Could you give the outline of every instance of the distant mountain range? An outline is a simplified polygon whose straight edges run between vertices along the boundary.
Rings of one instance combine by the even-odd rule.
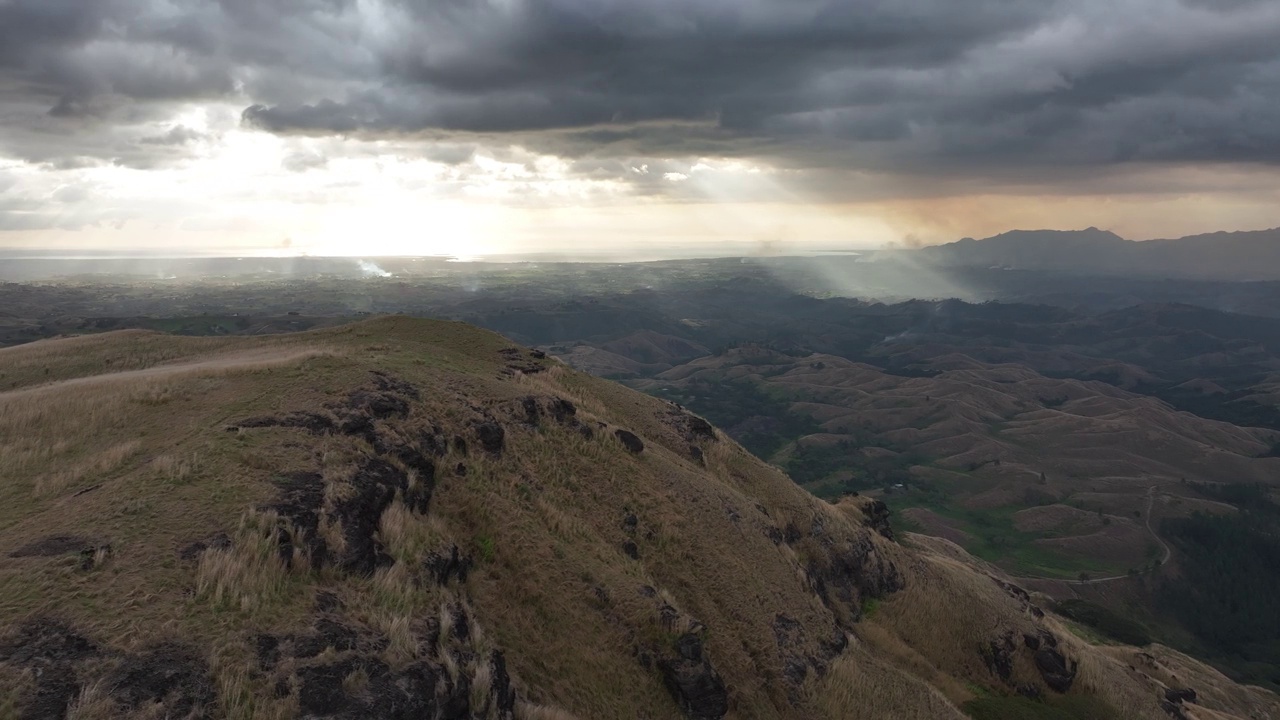
[[[1080,231],[1016,230],[980,240],[967,238],[948,244],[920,249],[913,254],[937,265],[952,267],[996,267],[1026,270],[1043,270],[1069,273],[1247,281],[1280,279],[1280,228],[1246,232],[1221,232],[1161,240],[1131,241],[1111,232],[1091,227]]]

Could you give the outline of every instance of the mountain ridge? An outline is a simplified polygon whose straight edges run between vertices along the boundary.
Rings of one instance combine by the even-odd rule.
[[[1139,241],[1128,240],[1112,232],[1090,227],[1083,230],[1013,230],[980,240],[970,238],[911,251],[915,255],[941,266],[986,267],[1065,272],[1083,274],[1152,276],[1185,279],[1226,280],[1272,280],[1280,278],[1280,228],[1252,231],[1216,232],[1174,238]]]
[[[581,373],[497,335],[458,323],[390,317],[281,337],[181,338],[139,331],[43,341],[0,351],[10,389],[0,397],[0,714],[29,718],[461,717],[560,720],[575,718],[957,718],[1007,703],[1114,718],[1280,717],[1280,701],[1167,648],[1096,645],[1078,637],[1036,597],[947,542],[912,534],[895,543],[884,505],[862,496],[820,501],[684,408]]]

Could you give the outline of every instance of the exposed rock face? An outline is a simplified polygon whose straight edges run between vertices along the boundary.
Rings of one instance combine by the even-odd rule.
[[[161,716],[191,720],[213,717],[217,704],[217,693],[202,654],[178,644],[164,644],[135,653],[101,647],[63,623],[49,619],[37,619],[22,625],[12,637],[0,641],[0,662],[8,662],[31,671],[37,680],[35,690],[24,700],[18,717],[22,720],[63,720],[72,701],[90,681],[99,680],[118,708],[126,712],[135,710],[144,705],[161,710]],[[106,661],[95,666],[98,678],[87,677],[86,661]]]
[[[505,429],[493,419],[487,419],[473,424],[473,432],[480,446],[491,455],[500,455],[505,443]]]
[[[828,537],[825,542],[809,542],[804,545],[811,553],[805,568],[810,585],[814,591],[833,612],[837,619],[847,623],[858,620],[863,598],[878,598],[900,590],[906,585],[900,570],[893,563],[876,551],[870,537],[861,536],[840,542]],[[788,539],[789,543],[795,545],[799,540]],[[822,529],[815,528],[820,536]]]
[[[284,696],[296,691],[298,703],[305,717],[354,719],[361,718],[386,718],[412,720],[425,717],[496,717],[511,720],[518,699],[501,650],[482,655],[472,644],[471,620],[461,606],[453,607],[453,623],[443,628],[431,618],[412,630],[421,652],[413,662],[393,669],[379,654],[388,646],[388,639],[371,629],[352,624],[336,615],[320,615],[309,632],[293,636],[260,635],[255,640],[260,669],[277,677],[277,686]],[[481,704],[475,706],[472,694],[473,675],[460,670],[463,664],[488,673],[490,690]]]
[[[527,374],[535,374],[547,370],[546,359],[546,354],[542,351],[534,349],[526,350],[514,347],[502,348],[499,353],[505,364],[504,368],[499,372],[502,377],[512,377],[518,373]]]
[[[890,511],[887,505],[882,501],[877,499],[863,505],[862,509],[869,521],[869,526],[876,530],[879,534],[888,539],[893,540],[894,536],[890,523]]]
[[[423,568],[431,579],[439,585],[448,585],[451,579],[456,579],[460,583],[465,583],[469,571],[472,565],[472,560],[460,551],[456,544],[451,544],[448,550],[431,552],[423,560]]]
[[[1164,694],[1167,701],[1177,703],[1189,702],[1194,704],[1197,700],[1197,693],[1194,689],[1188,688],[1166,688]]]
[[[688,441],[693,443],[705,440],[710,441],[716,441],[717,437],[713,426],[705,419],[688,411],[681,406],[673,403],[665,418],[667,424],[675,429]]]
[[[614,434],[627,450],[633,453],[639,453],[643,451],[645,446],[642,440],[632,432],[622,429],[617,429]]]
[[[686,715],[693,720],[718,720],[728,712],[728,696],[723,680],[704,656],[702,642],[696,635],[687,632],[676,641],[676,658],[658,659],[658,665],[668,689]]]
[[[1055,648],[1044,647],[1036,651],[1034,657],[1036,665],[1042,677],[1047,685],[1056,692],[1064,693],[1070,690],[1076,675],[1076,663],[1071,662],[1069,669],[1067,659]]]
[[[216,707],[217,693],[202,655],[191,649],[171,644],[159,646],[126,660],[108,681],[113,696],[126,707],[135,709],[145,704],[164,703],[168,711],[167,717],[182,718],[198,718],[213,717],[212,708]]]
[[[989,670],[1003,680],[1007,682],[1011,679],[1013,670],[1013,660],[1016,647],[1011,635],[1006,635],[996,640],[991,640],[982,650],[982,659]]]
[[[54,620],[36,620],[23,624],[11,638],[0,640],[0,661],[9,662],[32,672],[36,678],[36,687],[31,697],[27,698],[19,717],[23,720],[60,720],[65,717],[68,706],[81,689],[76,667],[82,661],[100,656],[100,651],[96,645],[67,626]]]

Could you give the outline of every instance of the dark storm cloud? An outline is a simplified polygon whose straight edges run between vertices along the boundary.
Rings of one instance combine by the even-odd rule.
[[[783,168],[892,170],[905,173],[1031,175],[1049,167],[1102,168],[1133,161],[1280,163],[1280,4],[1270,0],[1135,0],[1123,3],[1083,0],[432,0],[0,0],[0,113],[5,114],[0,150],[53,163],[81,156],[161,162],[191,143],[154,132],[129,139],[119,128],[161,117],[175,103],[215,100],[241,103],[243,123],[279,134],[420,138],[465,161],[474,146],[520,145],[574,159],[585,176],[623,178],[659,192],[663,186],[630,171],[634,158],[675,158],[705,155],[759,157]],[[58,138],[78,138],[63,150]]]

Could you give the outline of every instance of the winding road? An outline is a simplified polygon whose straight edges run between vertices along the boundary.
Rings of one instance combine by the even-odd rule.
[[[1172,551],[1170,546],[1158,536],[1152,527],[1151,520],[1156,492],[1156,486],[1149,486],[1147,493],[1148,501],[1145,516],[1145,525],[1150,535],[1161,547],[1163,551],[1163,555],[1158,565],[1151,568],[1140,571],[1139,575],[1149,573],[1162,566],[1170,559]],[[1040,576],[1009,576],[1014,580],[1054,581],[1069,585],[1091,585],[1099,583],[1127,579],[1132,577],[1128,574],[1081,580],[1070,580],[1059,578]]]

